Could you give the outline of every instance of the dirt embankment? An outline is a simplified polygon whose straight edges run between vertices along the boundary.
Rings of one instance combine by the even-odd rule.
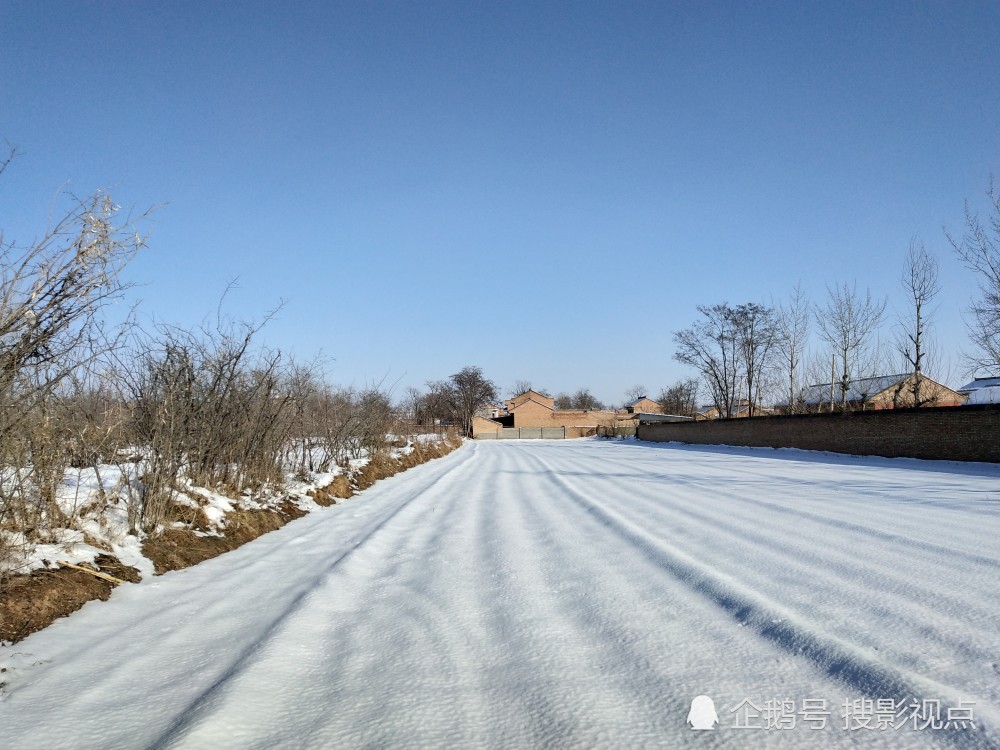
[[[123,564],[110,553],[96,557],[93,567],[79,566],[34,571],[29,575],[10,576],[3,580],[0,592],[0,641],[16,642],[45,627],[58,618],[72,613],[92,599],[108,600],[115,586],[123,582],[137,582],[141,579],[137,570]],[[231,550],[306,514],[290,497],[275,507],[252,509],[236,509],[226,515],[224,529],[211,532],[207,516],[189,506],[179,504],[171,508],[170,521],[183,522],[184,528],[168,528],[143,542],[143,554],[153,562],[156,574],[188,567]],[[460,439],[431,443],[417,443],[411,452],[399,458],[385,457],[374,460],[353,475],[339,474],[330,484],[307,493],[318,505],[329,506],[373,485],[377,481],[449,453],[461,445]]]

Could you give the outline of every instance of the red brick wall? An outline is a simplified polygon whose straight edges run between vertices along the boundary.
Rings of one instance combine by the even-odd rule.
[[[760,417],[741,419],[638,425],[638,439],[660,442],[671,441],[698,444],[721,444],[761,447],[785,447],[860,455],[989,462],[1000,463],[1000,404],[925,409],[904,409],[841,413]]]

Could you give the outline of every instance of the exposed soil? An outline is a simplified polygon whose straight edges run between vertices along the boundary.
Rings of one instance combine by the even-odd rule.
[[[58,618],[74,612],[92,599],[108,600],[115,584],[80,570],[64,567],[53,570],[37,570],[28,575],[13,576],[4,580],[0,592],[0,640],[15,642],[45,627]],[[138,582],[140,578],[138,571],[121,563],[112,555],[101,555],[96,558],[94,569],[123,581]]]
[[[179,504],[171,508],[170,518],[186,524],[187,528],[170,528],[143,543],[143,554],[153,562],[156,574],[188,567],[236,548],[305,514],[291,499],[286,499],[278,509],[236,510],[227,515],[224,536],[204,535],[209,526],[207,516],[199,509]],[[64,567],[56,570],[40,570],[4,579],[0,591],[0,640],[15,642],[43,628],[56,619],[74,612],[91,599],[108,600],[115,584],[82,571]],[[386,458],[371,462],[353,476],[339,475],[328,485],[310,492],[310,496],[318,505],[329,506],[373,485],[377,481],[449,453],[462,444],[460,440],[416,445],[413,451],[400,459]],[[110,554],[96,557],[96,569],[122,581],[139,582],[139,572],[121,563]]]

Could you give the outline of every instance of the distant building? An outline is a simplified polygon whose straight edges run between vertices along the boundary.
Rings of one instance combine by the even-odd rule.
[[[553,428],[557,427],[578,428],[592,428],[591,434],[600,425],[613,425],[618,418],[614,410],[568,410],[556,409],[554,399],[532,390],[528,390],[504,402],[504,409],[490,419],[480,419],[474,426],[474,432],[492,432],[501,427],[516,428]]]
[[[719,419],[722,415],[718,408],[713,404],[707,404],[701,406],[699,411],[695,415],[695,420],[706,420]],[[733,405],[731,418],[745,418],[750,416],[750,402],[744,398],[740,400],[735,401]],[[754,415],[759,416],[770,414],[770,410],[757,405],[754,409]]]
[[[657,413],[636,413],[633,417],[638,424],[654,424],[668,422],[686,422],[695,421],[695,417]]]
[[[968,398],[967,403],[973,404],[982,403],[1000,403],[1000,376],[990,376],[986,377],[978,377],[969,383],[956,390],[958,393]]]
[[[629,414],[636,414],[640,413],[647,414],[663,414],[662,406],[656,401],[644,395],[639,398],[629,403],[625,404],[624,411]]]
[[[914,404],[914,373],[903,373],[850,380],[846,394],[847,407],[854,410],[875,409],[912,408]],[[840,382],[811,385],[804,390],[798,405],[809,411],[821,411],[839,407],[844,400]],[[966,402],[966,396],[921,374],[920,397],[922,407],[958,406]],[[775,410],[784,412],[791,411],[787,403],[776,405]]]

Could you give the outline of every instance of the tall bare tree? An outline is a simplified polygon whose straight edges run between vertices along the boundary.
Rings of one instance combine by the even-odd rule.
[[[452,407],[452,387],[450,381],[428,381],[427,386],[427,393],[423,395],[418,413],[418,420],[423,424],[435,424],[443,420],[451,419],[455,417]]]
[[[787,394],[789,410],[794,409],[800,398],[800,374],[802,367],[802,359],[808,339],[810,328],[811,306],[801,287],[801,283],[796,283],[788,303],[779,305],[776,318],[778,339],[777,344],[777,351],[785,373],[788,387]]]
[[[984,224],[966,203],[966,231],[960,241],[948,234],[947,236],[957,255],[968,268],[979,275],[980,298],[973,300],[970,310],[972,320],[967,320],[970,338],[976,350],[965,355],[971,373],[984,372],[988,374],[1000,374],[1000,195],[991,180],[987,194],[991,202],[990,217]]]
[[[696,369],[702,376],[708,388],[719,415],[725,418],[733,416],[736,399],[740,354],[740,348],[731,307],[726,303],[710,306],[698,306],[698,311],[703,316],[689,328],[674,332],[673,336],[677,349],[674,354],[675,359]]]
[[[771,308],[755,303],[746,303],[738,306],[731,311],[737,343],[739,348],[742,371],[747,390],[748,416],[754,416],[757,408],[761,401],[762,389],[771,366],[778,338],[777,317]]]
[[[449,398],[453,413],[461,425],[465,435],[472,436],[472,419],[479,409],[496,400],[498,396],[498,388],[494,383],[486,378],[480,367],[468,366],[451,376],[449,380],[450,388]]]
[[[647,389],[642,384],[637,384],[628,388],[625,393],[626,398],[628,402],[634,402],[648,395]]]
[[[914,239],[910,243],[901,278],[901,283],[906,294],[909,309],[904,322],[904,331],[896,346],[913,374],[912,390],[913,406],[918,407],[924,405],[922,383],[927,354],[926,350],[929,307],[930,303],[940,290],[938,264],[935,258],[927,252],[923,244]]]
[[[779,338],[776,316],[772,308],[752,302],[732,307],[728,303],[697,307],[703,318],[690,328],[674,333],[674,340],[678,347],[674,358],[697,369],[703,376],[720,416],[728,418],[734,415],[745,384],[749,416],[753,416],[761,400],[761,394],[774,358],[775,349]]]
[[[128,287],[119,280],[122,269],[145,244],[127,219],[121,224],[116,215],[119,209],[106,194],[100,192],[76,202],[72,209],[36,242],[24,249],[0,239],[0,407],[10,417],[25,413],[21,406],[55,387],[86,359],[106,350],[108,341],[98,317],[99,311]],[[28,372],[44,374],[43,378],[30,388],[23,376]],[[7,418],[1,424],[12,424]]]
[[[72,447],[84,435],[70,422],[76,410],[68,407],[79,394],[73,393],[72,382],[99,359],[119,346],[128,324],[112,332],[107,329],[99,313],[129,286],[120,279],[123,268],[146,245],[129,218],[122,218],[112,199],[101,191],[83,199],[73,198],[69,209],[37,239],[21,245],[0,234],[0,528],[15,518],[14,528],[31,534],[60,523],[61,513],[54,496],[68,462],[87,450]],[[0,175],[7,169],[16,155],[13,149],[0,161]],[[0,534],[0,578],[3,574],[5,537]]]
[[[841,409],[847,410],[847,396],[853,381],[859,377],[865,365],[865,357],[870,354],[869,347],[882,319],[887,301],[873,299],[868,289],[863,299],[857,292],[856,284],[849,285],[845,283],[839,286],[827,287],[828,297],[826,308],[816,308],[816,317],[821,336],[831,347],[835,362],[839,358],[839,383]]]

